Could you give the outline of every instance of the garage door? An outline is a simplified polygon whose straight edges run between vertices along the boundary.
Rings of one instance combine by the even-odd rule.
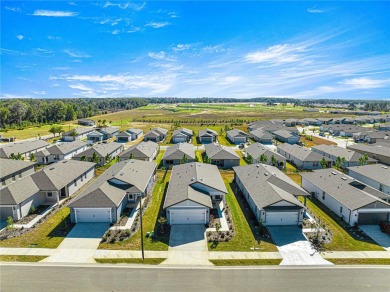
[[[298,211],[294,212],[266,212],[266,217],[265,224],[268,225],[297,225],[298,223]]]
[[[212,137],[202,137],[201,142],[202,143],[212,143],[213,139]]]
[[[173,142],[178,143],[186,142],[186,138],[184,137],[175,137],[174,139],[175,141]]]
[[[206,222],[206,216],[207,209],[194,209],[190,210],[171,210],[170,213],[170,224],[205,224]]]
[[[358,224],[365,225],[371,225],[375,224],[375,225],[380,223],[380,221],[387,221],[388,219],[388,213],[359,213],[358,222]]]
[[[111,218],[110,216],[111,210],[107,208],[94,208],[92,209],[75,209],[77,221],[75,222],[79,223],[83,223],[82,222],[86,223],[95,222],[107,222],[111,223]]]

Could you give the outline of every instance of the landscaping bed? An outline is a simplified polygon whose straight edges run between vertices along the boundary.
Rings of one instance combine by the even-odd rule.
[[[38,207],[34,210],[34,211],[21,219],[18,221],[14,223],[16,224],[27,224],[35,218],[50,206],[48,205],[42,205]]]
[[[113,225],[116,226],[125,226],[133,209],[134,208],[125,208],[119,220]]]
[[[207,232],[207,240],[209,243],[212,242],[216,244],[219,242],[227,242],[234,238],[235,234],[233,218],[229,207],[226,203],[225,206],[224,211],[226,220],[229,227],[229,231],[218,231],[221,226],[219,217],[216,217],[215,218],[213,214],[209,217],[214,217],[212,218],[214,219],[210,220],[210,224],[209,227],[214,228],[216,228],[216,231],[211,231]],[[212,209],[213,213],[217,216],[218,216],[218,212],[216,209]]]

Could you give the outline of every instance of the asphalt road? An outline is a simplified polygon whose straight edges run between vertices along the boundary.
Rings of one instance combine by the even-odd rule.
[[[286,268],[280,267],[228,268],[184,268],[180,267],[174,268],[160,268],[140,266],[106,265],[89,265],[79,266],[71,265],[65,266],[41,264],[2,264],[0,268],[0,283],[1,291],[153,291],[251,291],[333,291],[386,291],[390,291],[390,267],[293,267]]]

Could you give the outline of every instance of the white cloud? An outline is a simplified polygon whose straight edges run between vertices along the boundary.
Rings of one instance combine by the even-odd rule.
[[[8,6],[4,7],[5,9],[10,11],[17,12],[21,12],[22,10],[20,8],[16,7],[6,7]]]
[[[69,5],[73,6],[77,6],[77,3],[73,2],[68,2]]]
[[[25,37],[24,36],[20,34],[21,35],[17,35],[16,38],[20,40],[23,40]]]
[[[179,17],[176,12],[168,12],[168,16],[172,18],[178,18]]]
[[[81,83],[76,83],[78,84],[73,84],[69,85],[70,88],[79,90],[84,91],[93,92],[93,89],[90,87],[88,87]]]
[[[299,55],[304,52],[305,48],[301,46],[292,46],[288,44],[281,45],[275,45],[268,48],[262,51],[257,51],[248,53],[245,57],[245,60],[250,63],[285,63],[294,62],[299,60]]]
[[[3,99],[30,99],[34,97],[28,95],[14,94],[2,93],[0,98]]]
[[[151,27],[157,29],[162,28],[170,24],[168,23],[170,22],[148,22],[150,23],[144,25],[147,27]]]
[[[81,52],[77,52],[72,50],[67,49],[63,51],[65,52],[63,53],[65,53],[69,56],[75,58],[90,58],[91,56],[85,53]]]
[[[312,13],[323,13],[327,11],[315,8],[309,8],[308,7],[307,12]]]
[[[36,95],[45,95],[48,93],[45,91],[33,91],[32,93]]]
[[[151,58],[160,61],[171,61],[169,62],[175,61],[175,59],[171,57],[169,57],[165,51],[161,51],[157,52],[149,52],[148,55]]]
[[[350,86],[357,89],[368,89],[385,87],[390,85],[390,79],[372,79],[363,77],[361,78],[357,78],[347,79],[340,82],[340,84]]]
[[[132,27],[132,28],[125,31],[128,33],[133,33],[138,32],[142,30],[140,27]]]
[[[44,10],[35,10],[33,14],[31,15],[36,16],[55,17],[73,17],[78,15],[78,13],[76,12],[66,11],[62,11]]]
[[[121,31],[118,29],[116,29],[112,31],[111,34],[115,35],[120,34]]]
[[[111,7],[117,7],[121,9],[125,9],[129,8],[136,11],[140,11],[144,8],[146,4],[145,2],[137,4],[138,3],[127,2],[123,2],[113,3],[108,1],[104,3],[102,7],[104,8]]]
[[[172,49],[176,52],[189,50],[191,47],[191,45],[189,44],[178,44]]]
[[[61,40],[61,37],[53,36],[48,36],[47,39],[52,40]]]

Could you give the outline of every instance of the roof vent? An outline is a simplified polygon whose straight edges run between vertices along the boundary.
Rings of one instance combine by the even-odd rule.
[[[54,167],[50,168],[48,169],[50,170],[54,170]]]
[[[193,177],[192,176],[191,181],[194,181],[196,179]]]
[[[332,171],[332,174],[334,175],[338,174],[336,172]]]
[[[383,169],[388,169],[388,167],[386,166],[382,166]]]
[[[266,176],[268,176],[268,174],[266,173],[263,174]]]
[[[200,178],[200,181],[203,181],[203,178]]]
[[[261,167],[259,166],[261,165],[256,165],[257,168]]]
[[[345,177],[340,178],[343,179],[345,181],[348,179]]]

